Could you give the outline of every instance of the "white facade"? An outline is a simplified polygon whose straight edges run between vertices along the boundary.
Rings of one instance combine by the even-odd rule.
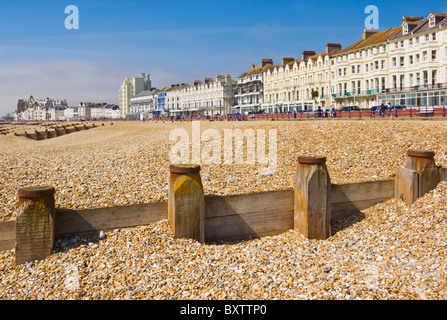
[[[228,73],[226,76],[217,75],[214,82],[211,78],[206,78],[203,82],[195,81],[192,86],[186,86],[173,96],[174,100],[170,101],[174,111],[185,115],[192,114],[214,115],[221,114],[219,115],[231,113],[231,107],[236,104],[235,97],[235,89],[236,83],[232,81],[231,77]]]
[[[331,62],[330,57],[342,47],[338,44],[327,44],[325,52],[317,54],[313,51],[303,51],[301,60],[291,61],[287,58],[283,59],[282,66],[274,65],[264,70],[263,81],[264,98],[263,101],[263,110],[269,113],[276,112],[287,112],[309,110],[314,110],[320,105],[330,104],[332,100],[332,96],[328,94],[331,87]]]
[[[332,89],[331,93],[337,107],[348,106],[357,106],[361,108],[369,108],[376,105],[376,101],[377,95],[384,93],[389,86],[389,39],[396,35],[400,31],[400,27],[379,32],[374,30],[366,30],[364,31],[362,40],[341,51],[334,54],[331,58],[331,73],[333,82],[331,84]]]
[[[121,117],[124,118],[130,113],[131,99],[133,97],[139,93],[143,91],[149,90],[151,87],[151,83],[149,74],[141,73],[140,77],[132,78],[126,78],[122,84],[120,88],[120,97],[119,104],[121,112]]]
[[[65,99],[52,99],[48,98],[42,99],[34,99],[32,95],[29,99],[21,99],[18,101],[17,108],[15,115],[15,119],[20,120],[31,120],[36,121],[55,120],[59,120],[63,115],[63,110],[67,107],[67,103]]]
[[[169,87],[164,89],[166,93],[165,102],[165,109],[169,110],[170,113],[177,113],[182,111],[182,104],[185,100],[185,89],[190,87],[190,86],[184,83],[180,84],[174,84]]]
[[[120,114],[120,110],[118,106],[106,106],[105,109],[105,118],[108,119],[117,119],[121,118]]]
[[[95,120],[104,119],[106,118],[105,110],[105,106],[94,106],[96,107],[92,107],[90,111],[91,117],[91,119]]]
[[[357,106],[361,108],[368,108],[381,104],[420,106],[429,105],[446,105],[447,73],[447,13],[441,14],[430,14],[428,18],[416,17],[404,17],[402,26],[379,32],[375,30],[364,30],[362,39],[342,50],[338,44],[328,44],[325,53],[316,54],[311,51],[304,51],[302,59],[291,62],[283,61],[282,66],[274,66],[264,71],[263,78],[264,99],[263,107],[266,112],[283,112],[315,109],[319,106],[333,106],[337,108],[345,106]]]
[[[64,118],[64,108],[50,108],[49,110],[48,108],[47,114],[48,120],[54,121],[58,121]]]
[[[64,110],[64,120],[68,121],[75,120],[79,119],[78,108],[79,107],[69,107]]]
[[[247,114],[250,112],[257,112],[262,109],[263,97],[263,72],[273,63],[271,59],[262,59],[261,65],[257,67],[253,64],[251,70],[240,75],[237,79],[237,84],[235,97],[237,104],[232,107],[232,113]]]
[[[157,109],[157,94],[158,90],[157,89],[153,89],[151,90],[144,91],[136,95],[135,97],[131,98],[131,102],[130,113],[132,114],[149,113]]]
[[[389,90],[384,94],[378,97],[381,104],[389,102],[394,105],[425,106],[436,106],[446,104],[447,74],[447,13],[440,14],[432,13],[427,18],[419,17],[405,17],[402,21],[402,30],[390,40],[389,65]]]

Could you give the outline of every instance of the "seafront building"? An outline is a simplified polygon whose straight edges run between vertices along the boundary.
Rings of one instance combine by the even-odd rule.
[[[182,112],[182,108],[185,98],[184,89],[191,87],[185,83],[179,84],[172,84],[169,88],[165,88],[165,94],[166,92],[164,110],[168,113],[172,115],[178,114]]]
[[[32,96],[28,99],[19,99],[18,101],[17,108],[14,114],[14,120],[25,120],[40,121],[51,120],[53,121],[58,120],[62,117],[64,113],[64,109],[68,107],[67,103],[65,99],[52,99],[48,98],[42,99],[36,99]]]
[[[326,46],[326,51],[318,54],[314,51],[306,50],[302,52],[301,59],[282,58],[282,65],[274,65],[266,70],[263,75],[263,83],[264,95],[262,107],[264,111],[268,113],[279,112],[289,112],[305,110],[315,110],[317,103],[321,103],[322,97],[328,93],[331,87],[330,73],[331,71],[331,56],[341,48],[340,44],[328,43]]]
[[[312,50],[303,50],[298,58],[288,57],[282,58],[281,64],[275,65],[271,59],[263,59],[257,68],[253,63],[250,70],[237,77],[237,81],[233,81],[230,75],[218,75],[215,79],[209,78],[189,84],[177,84],[158,90],[151,88],[148,74],[141,74],[141,78],[128,78],[123,84],[120,91],[121,116],[150,118],[156,116],[209,115],[238,113],[245,114],[252,112],[293,112],[354,106],[365,109],[382,104],[413,106],[442,105],[447,102],[447,12],[445,13],[431,13],[428,17],[412,16],[404,16],[400,25],[383,31],[373,30],[364,30],[358,41],[344,48],[338,43],[327,43],[324,50],[318,53]]]
[[[150,90],[143,91],[134,96],[131,100],[130,114],[131,114],[133,118],[138,118],[141,120],[146,120],[150,118],[156,117],[156,115],[161,113],[157,109],[157,105],[158,91],[160,91],[155,88],[151,88]]]
[[[333,82],[331,84],[331,95],[327,95],[320,97],[320,102],[325,101],[332,98],[333,105],[337,108],[344,106],[357,106],[361,108],[369,108],[376,105],[377,96],[382,93],[385,93],[387,88],[389,88],[389,40],[398,33],[402,28],[398,27],[379,32],[376,30],[365,30],[362,35],[362,39],[344,49],[337,52],[331,56],[331,74]]]
[[[140,77],[128,78],[125,79],[122,84],[119,91],[119,105],[121,112],[121,118],[126,118],[127,115],[130,114],[131,98],[143,91],[150,90],[151,88],[151,84],[150,75],[145,73],[141,73]]]
[[[401,30],[390,39],[389,61],[390,67],[388,76],[390,85],[387,92],[378,96],[378,104],[389,102],[393,105],[418,106],[430,106],[445,105],[447,101],[447,12],[445,13],[431,13],[427,18],[405,16],[402,21]]]
[[[237,83],[235,96],[237,104],[232,107],[231,112],[234,114],[247,114],[251,112],[258,112],[262,109],[263,97],[263,74],[267,69],[272,67],[273,63],[272,59],[262,59],[260,66],[256,67],[253,63],[250,70],[240,75],[237,79]]]
[[[401,26],[382,31],[374,30],[364,30],[361,39],[343,50],[337,43],[327,43],[325,52],[317,54],[313,51],[303,51],[301,58],[293,61],[284,57],[282,65],[269,68],[263,72],[263,84],[264,94],[262,107],[265,112],[287,112],[305,110],[315,110],[319,107],[330,107],[357,106],[361,108],[369,108],[382,103],[386,104],[412,106],[433,106],[446,104],[447,74],[447,13],[431,13],[427,18],[407,16],[403,17]]]
[[[75,107],[69,107],[64,103],[62,107],[58,104],[55,106],[51,105],[45,106],[45,104],[33,104],[32,107],[27,107],[23,110],[21,102],[26,100],[19,100],[21,112],[16,111],[14,114],[14,120],[19,121],[64,121],[79,120],[120,119],[120,113],[119,106],[105,103],[81,102]]]
[[[186,85],[180,89],[177,96],[178,100],[174,102],[176,107],[171,109],[175,115],[222,115],[231,113],[232,107],[236,104],[235,93],[237,82],[232,80],[230,74],[224,75],[217,75],[214,80],[211,78],[205,78],[203,82],[198,80],[194,81],[192,86]]]

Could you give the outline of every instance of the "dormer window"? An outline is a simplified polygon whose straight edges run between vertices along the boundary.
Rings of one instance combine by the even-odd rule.
[[[430,15],[429,20],[429,26],[430,28],[435,26],[435,17],[434,15]]]
[[[409,28],[407,23],[404,23],[402,27],[403,29],[403,33],[404,35],[408,34]]]

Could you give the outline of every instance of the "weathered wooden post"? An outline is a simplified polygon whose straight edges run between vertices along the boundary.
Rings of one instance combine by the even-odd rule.
[[[299,164],[295,175],[294,190],[294,229],[301,233],[309,239],[326,239],[330,237],[331,233],[330,189],[331,185],[330,179],[326,165],[326,158],[322,157],[298,157]]]
[[[170,174],[168,200],[168,218],[175,238],[190,238],[198,241],[204,243],[204,193],[200,173],[201,167],[198,165],[188,164],[170,165]]]
[[[53,253],[54,240],[55,234],[55,201],[54,197],[55,189],[51,187],[32,186],[19,189],[18,193],[19,199],[19,204],[16,213],[16,240],[15,255],[16,265],[31,261],[44,259]]]
[[[428,150],[409,150],[407,153],[407,159],[404,167],[396,169],[395,190],[395,197],[403,200],[408,206],[415,202],[418,198],[423,196],[431,190],[435,189],[438,184],[446,178],[446,169],[436,165],[434,160],[435,152]]]

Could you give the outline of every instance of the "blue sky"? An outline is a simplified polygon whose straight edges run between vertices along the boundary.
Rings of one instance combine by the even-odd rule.
[[[282,57],[300,57],[302,50],[324,51],[326,42],[336,42],[345,47],[360,39],[368,14],[363,13],[367,5],[376,5],[379,10],[379,30],[399,26],[404,15],[428,16],[430,12],[447,12],[447,1],[420,0],[394,1],[325,0],[313,1],[213,0],[129,1],[23,0],[0,0],[0,116],[15,110],[18,99],[32,95],[36,98],[66,98],[70,105],[76,105],[81,101],[103,101],[118,104],[118,90],[125,77],[138,76],[141,71],[151,74],[152,85],[159,88],[175,83],[187,83],[220,74],[230,74],[234,78],[249,69],[252,63],[259,65],[262,58],[272,58],[275,64],[280,64]],[[69,5],[76,5],[79,10],[79,30],[67,30],[64,25],[67,15],[64,8]]]

